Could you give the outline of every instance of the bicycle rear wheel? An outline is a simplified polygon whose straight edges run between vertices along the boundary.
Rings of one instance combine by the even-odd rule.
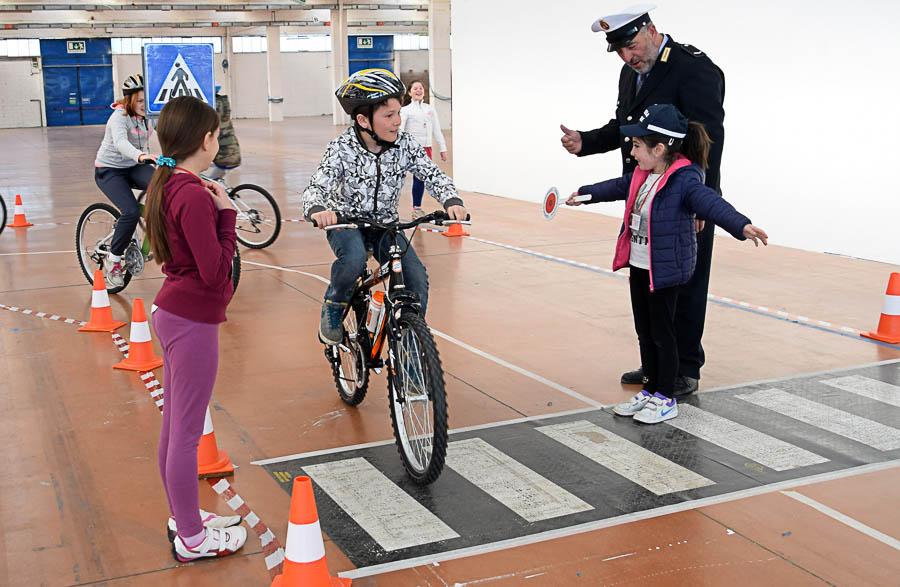
[[[269,192],[259,186],[252,184],[242,184],[232,189],[229,195],[233,201],[238,213],[236,226],[237,240],[244,246],[254,249],[262,249],[272,244],[277,238],[281,229],[281,215],[279,207]]]
[[[94,271],[102,268],[102,263],[109,246],[120,212],[111,205],[103,203],[95,203],[86,208],[77,222],[75,240],[76,252],[82,272],[89,283],[93,284]],[[124,278],[124,283],[121,287],[107,288],[108,293],[113,294],[121,292],[129,283],[132,277],[131,273],[126,271]]]
[[[361,337],[369,335],[364,329],[364,323],[355,309],[351,308],[344,320],[344,338],[341,345],[326,346],[326,353],[328,357],[339,396],[348,405],[355,406],[363,401],[367,393],[369,382],[369,373],[367,357],[368,345],[364,344]]]
[[[389,404],[396,443],[405,469],[414,482],[423,486],[434,482],[442,472],[446,455],[448,439],[448,409],[441,361],[432,335],[424,320],[418,314],[402,314],[398,322],[399,334],[391,343],[393,354],[393,368],[389,377]]]

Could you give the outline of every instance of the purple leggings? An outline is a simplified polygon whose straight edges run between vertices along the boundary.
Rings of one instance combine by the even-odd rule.
[[[196,536],[204,530],[199,513],[198,480],[198,445],[203,432],[206,410],[210,401],[216,377],[218,361],[218,325],[190,321],[158,308],[153,315],[153,324],[164,352],[164,408],[158,453],[159,468],[171,512],[177,521],[178,534],[183,538]]]

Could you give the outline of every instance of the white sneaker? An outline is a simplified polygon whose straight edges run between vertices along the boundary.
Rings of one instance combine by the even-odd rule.
[[[634,415],[634,420],[646,424],[654,424],[675,418],[678,414],[677,407],[677,401],[673,398],[669,398],[658,393],[655,393],[640,412]]]
[[[225,528],[239,525],[242,521],[242,517],[238,515],[222,516],[200,509],[199,511],[202,523],[205,528]],[[174,541],[177,531],[176,520],[172,517],[168,517],[167,530],[169,542]]]
[[[180,536],[177,536],[172,544],[173,555],[178,562],[186,563],[205,558],[214,558],[232,555],[242,548],[247,538],[246,528],[240,526],[225,528],[211,528],[206,530],[206,537],[200,545],[192,549],[187,547],[183,542]]]
[[[425,213],[423,209],[414,207],[412,211],[412,219],[414,220],[419,218],[425,215]]]
[[[613,409],[614,413],[621,416],[633,416],[641,411],[647,404],[652,396],[651,394],[646,391],[642,390],[630,399],[629,401],[618,404]]]
[[[104,278],[106,285],[110,288],[116,288],[124,286],[125,275],[125,271],[121,261],[112,261],[108,256],[103,259]]]

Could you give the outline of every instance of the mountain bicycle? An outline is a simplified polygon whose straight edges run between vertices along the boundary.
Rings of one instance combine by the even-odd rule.
[[[372,229],[384,231],[382,238],[389,238],[388,257],[376,272],[369,270],[357,281],[343,318],[344,336],[341,344],[325,346],[325,355],[331,366],[338,393],[345,403],[355,406],[362,402],[368,390],[370,370],[378,373],[387,366],[388,399],[395,440],[405,470],[414,482],[423,486],[434,482],[442,473],[448,442],[448,410],[442,365],[434,339],[422,313],[417,294],[405,289],[401,261],[409,248],[396,238],[404,230],[428,223],[437,225],[472,224],[468,221],[449,220],[446,213],[438,211],[407,222],[381,223],[365,218],[339,217],[338,223],[324,229]],[[387,281],[386,291],[371,291]],[[381,355],[387,347],[387,361]]]
[[[7,221],[7,208],[4,199],[2,198],[2,194],[0,194],[0,233],[2,233],[6,225]]]
[[[94,270],[103,268],[103,260],[109,253],[109,249],[120,213],[118,209],[104,201],[89,205],[83,212],[76,225],[75,244],[79,263],[83,273],[89,283],[93,284]],[[118,287],[108,287],[107,291],[111,294],[119,293],[125,289],[132,279],[142,273],[147,262],[153,259],[149,239],[144,231],[145,225],[142,217],[122,257],[122,263],[125,270],[123,285]],[[236,292],[241,274],[241,264],[239,250],[235,248],[232,271],[233,286]],[[140,210],[143,215],[145,191],[141,191],[137,198]]]

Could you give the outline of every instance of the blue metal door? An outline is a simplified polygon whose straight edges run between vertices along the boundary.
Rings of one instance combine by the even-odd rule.
[[[348,59],[349,75],[364,69],[375,68],[381,68],[393,71],[394,67],[393,35],[360,35],[356,36],[348,36]]]
[[[81,116],[80,97],[78,79],[78,67],[54,67],[44,69],[44,79],[46,107],[47,126],[82,125]]]
[[[104,124],[110,115],[109,106],[113,99],[113,90],[110,39],[89,39],[76,41],[58,40],[41,40],[41,52],[43,65],[47,126],[93,124]]]
[[[80,66],[78,70],[80,101],[82,124],[88,125],[93,124],[105,124],[110,116],[110,105],[113,100],[112,68],[103,66]]]

